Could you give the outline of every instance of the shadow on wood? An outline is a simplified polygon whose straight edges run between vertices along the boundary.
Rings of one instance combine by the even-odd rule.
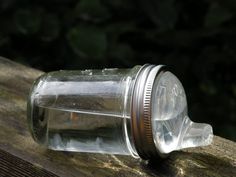
[[[187,149],[183,151],[171,153],[169,157],[155,162],[146,162],[138,160],[128,156],[122,156],[82,153],[60,152],[48,150],[40,146],[33,141],[28,130],[26,116],[26,105],[27,95],[32,84],[35,79],[42,74],[42,72],[13,62],[4,58],[0,58],[0,161],[0,176],[8,175],[11,176],[34,176],[89,176],[228,176],[236,176],[236,143],[216,136],[214,136],[214,141],[212,145],[205,147]]]

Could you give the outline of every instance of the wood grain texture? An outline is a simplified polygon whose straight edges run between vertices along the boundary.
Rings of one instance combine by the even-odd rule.
[[[0,149],[0,175],[3,176],[20,177],[31,176],[38,177],[42,176],[47,177],[56,177],[56,175],[40,167],[41,166],[34,165],[15,156]]]
[[[0,176],[8,176],[8,174],[18,176],[39,176],[55,176],[55,175],[68,177],[73,176],[161,176],[236,176],[236,143],[214,135],[214,141],[212,145],[206,147],[194,148],[172,153],[165,159],[154,162],[146,162],[127,156],[120,156],[96,154],[82,153],[59,152],[48,150],[36,144],[30,136],[27,125],[26,114],[26,99],[33,80],[43,73],[42,72],[13,62],[4,58],[0,58]]]

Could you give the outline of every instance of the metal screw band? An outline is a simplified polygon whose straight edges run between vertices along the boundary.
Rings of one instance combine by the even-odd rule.
[[[152,108],[151,104],[152,98],[152,94],[153,84],[156,77],[160,72],[162,70],[162,66],[148,65],[144,65],[140,70],[138,74],[135,82],[133,95],[132,99],[131,116],[131,122],[133,139],[135,147],[137,151],[137,152],[142,159],[150,159],[159,156],[159,152],[157,152],[153,138],[151,119],[152,121]]]

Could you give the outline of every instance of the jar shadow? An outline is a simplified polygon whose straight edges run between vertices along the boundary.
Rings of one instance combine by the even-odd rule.
[[[230,161],[223,157],[216,157],[212,155],[208,154],[197,153],[191,152],[185,152],[182,151],[178,152],[174,152],[170,154],[167,158],[163,159],[152,160],[147,163],[141,163],[142,168],[148,173],[155,176],[206,176],[204,175],[211,176],[236,176],[236,167]]]

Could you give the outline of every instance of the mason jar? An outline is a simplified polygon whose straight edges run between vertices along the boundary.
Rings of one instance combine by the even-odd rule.
[[[110,69],[96,70],[60,71],[51,72],[44,74],[35,81],[30,92],[28,103],[28,120],[30,131],[35,141],[42,145],[54,150],[112,154],[131,155],[136,158],[149,159],[164,156],[172,151],[184,148],[207,145],[211,143],[213,135],[211,126],[207,124],[194,123],[188,118],[187,111],[187,104],[185,92],[182,85],[175,75],[170,72],[162,65],[153,65],[147,64],[143,66],[136,66],[130,69],[120,69],[114,68]]]

